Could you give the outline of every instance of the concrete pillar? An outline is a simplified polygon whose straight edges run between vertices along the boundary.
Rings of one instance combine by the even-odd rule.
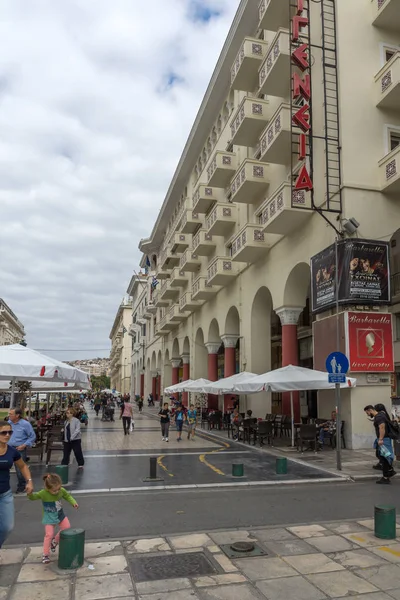
[[[144,395],[144,383],[145,373],[143,372],[141,372],[140,377],[140,397],[143,397]]]
[[[175,385],[179,383],[179,370],[181,362],[181,361],[180,357],[179,359],[173,359],[171,360],[172,368],[172,385]],[[174,395],[175,398],[178,398],[178,395]]]
[[[298,350],[297,327],[299,317],[303,310],[303,307],[281,307],[275,311],[280,319],[282,327],[282,366],[286,366],[291,365],[298,366],[299,362]],[[290,393],[282,393],[282,414],[287,415],[291,415]],[[294,413],[295,422],[300,422],[300,407],[299,392],[293,393]]]
[[[224,344],[224,378],[226,378],[236,374],[236,347],[239,336],[232,334],[225,334],[220,337]],[[224,413],[228,406],[232,394],[228,394],[230,395],[224,397],[224,402],[223,409]]]
[[[157,379],[158,375],[157,371],[152,371],[151,374],[152,379],[151,382],[152,383],[151,388],[151,392],[154,400],[156,400],[157,390]]]
[[[211,381],[218,381],[218,351],[220,347],[220,342],[210,342],[205,344],[208,352],[208,379]],[[208,408],[217,409],[218,407],[218,396],[210,394],[208,396]]]
[[[181,358],[182,358],[183,366],[183,381],[189,380],[190,376],[190,355],[188,354],[183,354]],[[183,402],[184,406],[188,406],[189,393],[185,392],[183,394]]]

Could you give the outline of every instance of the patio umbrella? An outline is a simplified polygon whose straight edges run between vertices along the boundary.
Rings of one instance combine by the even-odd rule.
[[[199,379],[188,382],[184,382],[185,384],[182,389],[181,391],[197,393],[204,393],[203,390],[205,386],[211,383],[212,383],[209,379],[200,378]]]
[[[183,387],[188,384],[192,382],[192,380],[190,379],[183,382],[176,384],[170,386],[164,389],[164,394],[169,395],[177,393],[184,391]]]
[[[257,374],[252,373],[248,372],[241,372],[229,377],[221,379],[215,382],[212,382],[205,386],[202,390],[203,393],[207,393],[215,395],[221,395],[228,394],[234,392],[234,386],[238,383],[257,377]]]

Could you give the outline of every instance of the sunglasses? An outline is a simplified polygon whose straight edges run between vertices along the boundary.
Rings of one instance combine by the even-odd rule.
[[[10,435],[10,436],[12,435],[12,431],[11,430],[8,430],[4,431],[0,431],[0,435],[7,436],[5,435]]]

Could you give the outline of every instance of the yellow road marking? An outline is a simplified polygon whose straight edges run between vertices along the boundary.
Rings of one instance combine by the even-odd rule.
[[[384,552],[386,552],[393,555],[393,556],[400,557],[400,552],[394,550],[389,547],[386,547],[382,546],[384,547],[379,547],[378,549]]]
[[[365,538],[356,536],[357,535],[354,535],[350,536],[350,538],[356,541],[362,542],[366,542],[367,540]]]
[[[206,454],[203,454],[199,456],[199,460],[204,464],[214,471],[216,473],[220,475],[225,475],[222,471],[210,463],[206,460]]]
[[[165,455],[162,455],[157,458],[157,463],[170,477],[174,477],[174,475],[168,471],[167,467],[164,465],[162,461],[165,457]]]

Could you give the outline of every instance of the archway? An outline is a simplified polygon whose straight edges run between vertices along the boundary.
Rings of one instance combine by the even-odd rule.
[[[174,338],[172,348],[172,354],[171,359],[176,359],[180,358],[180,356],[179,343],[177,338]]]
[[[261,287],[254,298],[251,310],[251,348],[250,353],[251,359],[251,363],[250,367],[252,372],[260,374],[264,373],[270,370],[271,366],[271,326],[272,304],[272,298],[269,290],[265,287]]]
[[[163,389],[164,389],[172,385],[172,366],[170,360],[169,350],[167,349],[165,353],[164,360],[162,379],[162,392],[160,393],[163,393]]]
[[[194,364],[193,373],[194,379],[203,378],[208,378],[208,354],[206,346],[205,346],[203,330],[199,328],[196,333],[195,341],[194,356]]]
[[[221,343],[221,340],[219,326],[218,321],[214,318],[211,322],[209,327],[207,343]]]
[[[290,272],[286,281],[284,292],[284,306],[291,307],[305,307],[307,297],[309,293],[310,283],[310,266],[306,263],[298,263]]]

